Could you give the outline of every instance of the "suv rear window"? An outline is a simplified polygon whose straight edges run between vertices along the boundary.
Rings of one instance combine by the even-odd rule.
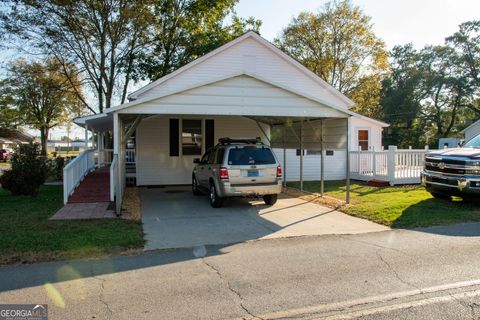
[[[267,164],[275,164],[276,162],[275,158],[271,150],[263,146],[262,147],[254,146],[245,146],[241,147],[234,147],[229,150],[228,163],[230,165],[244,165]]]

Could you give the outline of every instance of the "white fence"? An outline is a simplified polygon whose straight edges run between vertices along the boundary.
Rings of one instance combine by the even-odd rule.
[[[68,197],[72,194],[74,190],[87,174],[96,166],[95,155],[95,151],[91,150],[86,150],[66,165],[63,170],[63,178],[64,200],[65,205],[68,201]]]
[[[100,152],[102,156],[102,160],[100,162],[103,164],[108,164],[108,165],[112,163],[114,152],[113,154],[113,149],[104,149],[100,151]],[[127,165],[130,164],[135,164],[136,160],[136,154],[135,149],[126,149],[125,152],[125,162]]]
[[[396,146],[389,146],[389,150],[375,151],[350,151],[350,175],[352,179],[368,181],[374,179],[388,181],[391,185],[402,184],[413,184],[420,183],[420,175],[424,162],[424,157],[429,148],[417,150],[411,149],[398,150]]]

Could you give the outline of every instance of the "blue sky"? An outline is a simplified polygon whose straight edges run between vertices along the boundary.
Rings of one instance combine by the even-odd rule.
[[[428,44],[442,44],[445,38],[455,32],[460,23],[471,20],[480,19],[480,0],[403,0],[399,1],[387,0],[353,0],[354,4],[360,6],[366,14],[372,18],[373,27],[376,34],[385,41],[387,48],[391,49],[394,45],[412,42],[419,49]],[[318,11],[327,1],[325,0],[240,0],[236,8],[238,15],[244,17],[253,16],[263,21],[260,33],[268,40],[272,41],[291,20],[295,16],[302,11]],[[57,138],[65,134],[65,130],[59,128],[52,131],[52,135]],[[82,132],[76,128],[72,134],[82,137]]]
[[[480,19],[480,0],[403,0],[399,1],[387,0],[353,0],[354,4],[360,6],[367,15],[371,17],[375,33],[385,41],[390,50],[394,45],[412,42],[418,49],[427,44],[442,44],[445,37],[455,32],[460,23],[470,20]],[[282,29],[290,22],[292,18],[302,11],[316,11],[329,1],[321,0],[240,0],[236,8],[237,13],[241,16],[253,16],[264,21],[260,33],[269,40],[273,40]]]

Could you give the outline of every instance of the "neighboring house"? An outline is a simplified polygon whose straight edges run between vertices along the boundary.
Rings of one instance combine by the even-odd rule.
[[[2,128],[0,126],[0,149],[13,149],[20,144],[25,144],[35,140],[34,136],[31,135],[18,129]]]
[[[81,150],[84,150],[85,148],[85,140],[79,139],[74,139],[70,144],[71,147],[78,148]],[[88,145],[90,149],[93,145],[93,143],[92,141],[88,141]]]
[[[480,134],[480,120],[479,120],[475,122],[461,132],[462,133],[465,135],[465,141],[467,141],[471,139]]]
[[[329,179],[346,178],[346,150],[382,148],[381,131],[387,124],[361,116],[351,111],[354,103],[305,67],[254,32],[249,32],[131,94],[128,103],[107,109],[104,113],[75,119],[75,123],[97,133],[97,143],[101,165],[104,146],[104,132],[111,131],[114,142],[113,160],[110,168],[111,178],[111,199],[116,201],[117,211],[122,202],[126,176],[127,141],[135,134],[136,185],[141,186],[191,184],[193,160],[202,156],[206,150],[216,144],[219,137],[259,137],[275,149],[279,160],[283,161],[284,153],[287,162],[286,175],[289,180],[294,178],[294,170],[289,168],[290,157],[300,148],[306,150],[305,162],[311,154],[323,149],[324,162],[315,159],[316,165],[304,169],[304,173],[311,169],[312,175],[317,180],[322,167]],[[65,183],[65,201],[82,178],[76,174],[68,174]],[[82,157],[94,157],[87,152],[80,155],[67,169],[73,172],[82,164]]]

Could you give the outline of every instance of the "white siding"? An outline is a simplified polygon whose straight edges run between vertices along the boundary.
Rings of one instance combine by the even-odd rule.
[[[136,132],[137,150],[137,185],[164,185],[187,184],[191,184],[191,174],[194,166],[193,159],[201,156],[188,156],[170,157],[169,152],[169,117],[152,117],[143,120],[138,127]],[[215,119],[215,142],[222,137],[260,137],[264,137],[256,122],[246,118],[240,117],[209,117],[205,119]],[[269,127],[263,126],[267,135],[269,135]],[[197,117],[183,117],[186,119],[201,119]]]
[[[121,111],[122,113],[171,114],[236,115],[267,116],[293,116],[304,115],[320,117],[345,117],[344,113],[288,91],[248,76],[237,76],[175,94],[149,101],[133,106]]]
[[[140,99],[158,96],[164,94],[178,92],[182,90],[213,81],[216,79],[246,72],[258,75],[261,78],[277,83],[308,95],[328,102],[335,106],[347,108],[346,102],[342,100],[328,89],[320,84],[278,55],[269,48],[257,40],[252,38],[247,38],[221,52],[154,87],[144,92],[137,97]]]
[[[480,121],[477,121],[476,123],[465,130],[465,141],[468,141],[473,138],[480,134]]]
[[[341,180],[346,178],[346,154],[345,150],[333,150],[334,154],[333,156],[325,156],[325,180]],[[298,181],[300,178],[300,157],[296,155],[296,149],[286,149],[286,159],[287,167],[285,168],[283,161],[283,149],[275,148],[274,151],[284,171],[287,181]],[[303,177],[304,181],[311,181],[320,180],[321,155],[305,155],[303,159]]]
[[[370,150],[373,146],[377,151],[382,149],[383,146],[382,141],[382,135],[383,129],[381,125],[373,123],[373,122],[356,117],[351,117],[351,125],[350,150],[358,150],[358,130],[369,130],[369,142]]]
[[[342,121],[334,120],[328,120],[326,123],[325,135],[326,145],[326,150],[333,150],[334,156],[325,156],[325,180],[341,180],[346,178],[346,153],[344,149],[335,148],[340,145],[344,147],[342,142],[343,136],[335,131],[342,129],[343,125]],[[369,130],[369,145],[377,150],[382,150],[382,133],[383,129],[381,125],[356,117],[352,117],[351,125],[350,150],[357,150],[358,140],[357,130]],[[305,181],[320,180],[320,175],[321,155],[309,155],[305,154],[303,162],[303,177]],[[296,155],[296,149],[287,149],[286,160],[287,164],[286,171],[286,177],[287,181],[298,181],[300,178],[300,157]],[[283,168],[283,149],[277,148],[274,150]],[[318,148],[318,143],[312,143],[313,146],[305,145],[305,149],[312,147]],[[294,142],[299,147],[299,143],[293,139],[288,140]],[[304,130],[310,129],[306,125]]]

